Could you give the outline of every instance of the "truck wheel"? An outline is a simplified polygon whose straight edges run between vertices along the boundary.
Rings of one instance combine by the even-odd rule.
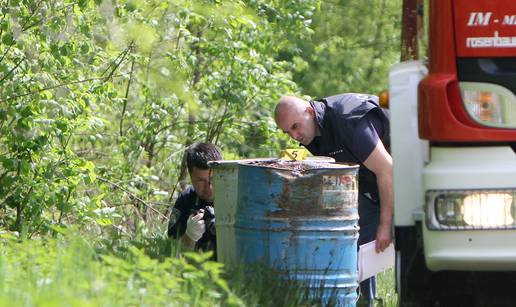
[[[465,306],[469,307],[479,305],[475,297],[484,291],[474,291],[476,282],[471,272],[446,271],[434,272],[429,270],[426,265],[423,253],[420,224],[416,224],[416,226],[396,228],[396,280],[399,306]]]
[[[396,288],[398,295],[398,302],[399,306],[405,306],[409,307],[416,306],[427,306],[432,304],[425,299],[428,289],[426,282],[429,276],[424,261],[421,245],[420,227],[416,226],[400,227],[396,227]]]

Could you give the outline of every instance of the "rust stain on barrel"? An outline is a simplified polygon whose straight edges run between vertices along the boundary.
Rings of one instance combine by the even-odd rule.
[[[282,182],[282,188],[281,193],[275,200],[277,208],[268,213],[267,217],[273,218],[318,217],[351,219],[356,218],[356,211],[346,209],[345,202],[356,201],[356,198],[350,198],[348,194],[352,193],[356,193],[356,184],[347,189],[339,186],[337,190],[331,190],[332,186],[326,184],[324,178],[334,178],[345,176],[352,178],[352,176],[345,174],[356,172],[356,168],[346,169],[349,165],[345,165],[325,162],[314,162],[294,161],[277,160],[273,161],[253,161],[245,164],[263,167],[268,179],[268,183],[272,184],[274,180],[279,178]]]
[[[345,203],[346,198],[344,197],[346,193],[353,193],[352,189],[346,190],[327,191],[323,177],[346,176],[346,171],[342,169],[342,166],[328,163],[307,164],[300,162],[264,162],[256,163],[257,166],[264,166],[267,168],[266,172],[271,175],[270,180],[275,176],[280,178],[282,182],[282,191],[276,202],[278,209],[266,215],[269,217],[274,218],[315,217],[331,217],[347,219],[356,218],[356,212],[347,210]],[[324,192],[331,192],[326,194],[326,197],[323,197]],[[357,184],[353,184],[353,190]],[[348,202],[354,200],[348,198]]]

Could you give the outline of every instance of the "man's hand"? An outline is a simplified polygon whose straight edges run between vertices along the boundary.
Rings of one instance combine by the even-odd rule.
[[[185,234],[193,241],[196,242],[201,238],[205,231],[205,223],[203,219],[204,213],[203,209],[201,212],[195,215],[194,214],[190,215],[190,216],[187,221],[187,225]]]
[[[380,224],[378,227],[376,237],[376,244],[375,249],[377,253],[383,252],[389,245],[392,241],[392,229],[390,225],[386,225]]]

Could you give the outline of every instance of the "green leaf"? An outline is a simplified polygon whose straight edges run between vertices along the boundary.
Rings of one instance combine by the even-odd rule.
[[[81,9],[85,8],[89,1],[90,0],[79,0],[78,3],[78,4]]]
[[[43,90],[45,91],[40,92],[40,96],[42,99],[49,100],[53,98],[53,96],[52,92],[48,90]]]
[[[2,37],[2,43],[6,45],[10,45],[14,43],[14,39],[13,34],[8,32],[9,33],[5,33]]]
[[[80,48],[80,52],[84,55],[86,55],[90,50],[90,46],[86,43],[82,43],[84,44],[81,44]]]
[[[5,169],[9,171],[16,171],[18,167],[19,161],[19,159],[13,158],[9,158],[0,156],[0,162]]]
[[[17,182],[16,181],[16,177],[9,175],[7,175],[0,179],[0,197],[4,197],[9,194],[12,191],[13,183]]]
[[[113,221],[111,219],[107,218],[96,218],[95,220],[97,224],[99,224],[101,226],[108,226],[113,224]]]
[[[21,174],[25,175],[29,174],[31,169],[31,165],[29,161],[25,160],[21,160],[20,169]]]
[[[5,120],[7,119],[7,114],[8,114],[6,109],[0,108],[0,120],[4,121]]]
[[[54,123],[57,129],[61,131],[62,133],[68,131],[68,122],[62,119],[58,119],[60,120],[56,120]]]

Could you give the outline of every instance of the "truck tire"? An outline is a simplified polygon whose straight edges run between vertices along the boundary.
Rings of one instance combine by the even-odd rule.
[[[398,295],[398,306],[465,306],[469,307],[492,306],[513,306],[516,295],[513,290],[516,283],[516,272],[504,271],[495,272],[491,271],[430,271],[426,266],[422,245],[420,223],[415,226],[405,227],[396,227],[396,288]]]
[[[420,273],[421,269],[421,259],[420,255],[422,255],[420,243],[419,227],[413,226],[406,227],[396,227],[396,288],[398,295],[398,302],[399,306],[405,306],[409,307],[418,306],[424,306],[425,302],[422,293],[420,293],[420,282],[419,278],[423,278]]]

